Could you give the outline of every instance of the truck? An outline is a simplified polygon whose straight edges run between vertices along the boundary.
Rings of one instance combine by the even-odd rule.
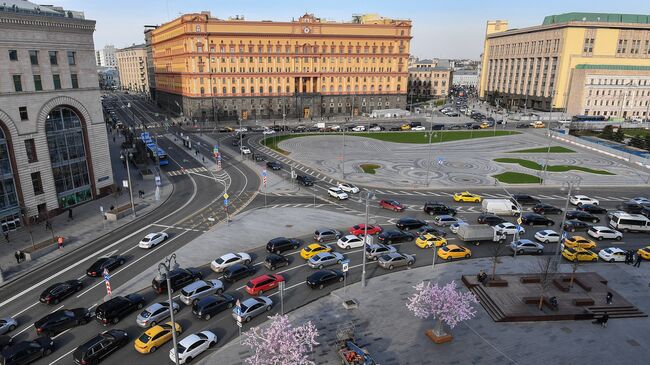
[[[459,239],[465,242],[471,242],[478,245],[483,241],[497,242],[501,244],[505,243],[507,237],[505,232],[498,230],[494,227],[486,225],[460,225],[457,234]]]
[[[520,209],[511,200],[507,199],[484,199],[482,202],[482,212],[488,213],[492,213],[498,215],[506,215],[515,216],[521,213]]]

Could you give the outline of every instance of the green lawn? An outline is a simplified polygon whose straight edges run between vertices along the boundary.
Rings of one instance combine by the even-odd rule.
[[[552,172],[565,172],[573,170],[581,171],[595,174],[606,175],[616,175],[608,171],[592,169],[580,166],[564,165],[550,165],[547,167],[547,171]],[[518,164],[523,167],[539,171],[543,170],[543,166],[533,161],[523,159],[511,158],[498,158],[493,160],[496,162],[503,163],[509,163]]]
[[[502,183],[515,184],[524,184],[541,183],[542,179],[536,176],[531,175],[522,173],[514,172],[507,172],[492,176]]]
[[[650,134],[650,130],[640,128],[637,128],[633,129],[623,129],[623,131],[625,135],[630,137],[638,135],[642,137],[646,137],[645,136]]]
[[[371,174],[375,174],[376,170],[380,168],[382,166],[375,164],[361,164],[360,167],[364,172],[365,173]]]
[[[536,148],[528,149],[513,151],[507,152],[510,153],[547,153],[548,149],[548,147],[542,147],[540,148]],[[551,146],[550,151],[550,153],[574,153],[576,152],[572,150],[561,146]]]

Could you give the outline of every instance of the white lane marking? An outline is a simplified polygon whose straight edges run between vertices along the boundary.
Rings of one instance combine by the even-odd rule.
[[[62,335],[70,330],[70,328],[60,333],[53,337],[52,338],[52,339],[56,339],[58,337]]]
[[[17,317],[24,312],[32,308],[40,303],[41,302],[35,302],[35,303],[31,305],[17,313],[12,316],[12,318],[16,318]],[[85,278],[85,275],[84,276]]]
[[[72,352],[77,349],[75,347],[68,352],[64,354],[49,364],[50,365],[56,364],[58,362],[65,357],[72,353]]]

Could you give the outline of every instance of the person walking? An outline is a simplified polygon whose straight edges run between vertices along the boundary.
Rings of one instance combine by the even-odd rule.
[[[50,221],[48,220],[46,220],[45,225],[46,230],[52,230],[52,225]]]
[[[4,231],[4,236],[6,241],[9,242],[9,233],[8,231]]]
[[[73,220],[73,216],[71,208],[68,208],[68,220]]]
[[[14,254],[17,264],[21,263],[20,262],[20,251],[16,250],[18,251],[15,251],[15,256]]]
[[[638,254],[636,254],[636,259],[634,264],[634,268],[635,267],[639,268],[640,266],[640,264],[642,260],[641,256]]]
[[[60,250],[63,249],[63,244],[64,240],[63,237],[59,236],[57,240],[58,249]]]

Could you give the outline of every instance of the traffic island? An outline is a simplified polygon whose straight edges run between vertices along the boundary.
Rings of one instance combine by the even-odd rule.
[[[364,173],[371,174],[375,174],[377,169],[381,168],[381,165],[375,164],[361,164],[359,166]]]
[[[541,184],[543,180],[540,177],[528,174],[516,172],[507,172],[491,176],[496,179],[500,182],[508,184]]]
[[[593,169],[581,166],[565,165],[546,165],[546,171],[551,172],[562,172],[577,171],[601,175],[617,175],[605,170]],[[544,166],[532,161],[524,159],[514,158],[497,158],[493,161],[500,163],[517,164],[522,167],[534,170],[540,171],[544,170]]]

